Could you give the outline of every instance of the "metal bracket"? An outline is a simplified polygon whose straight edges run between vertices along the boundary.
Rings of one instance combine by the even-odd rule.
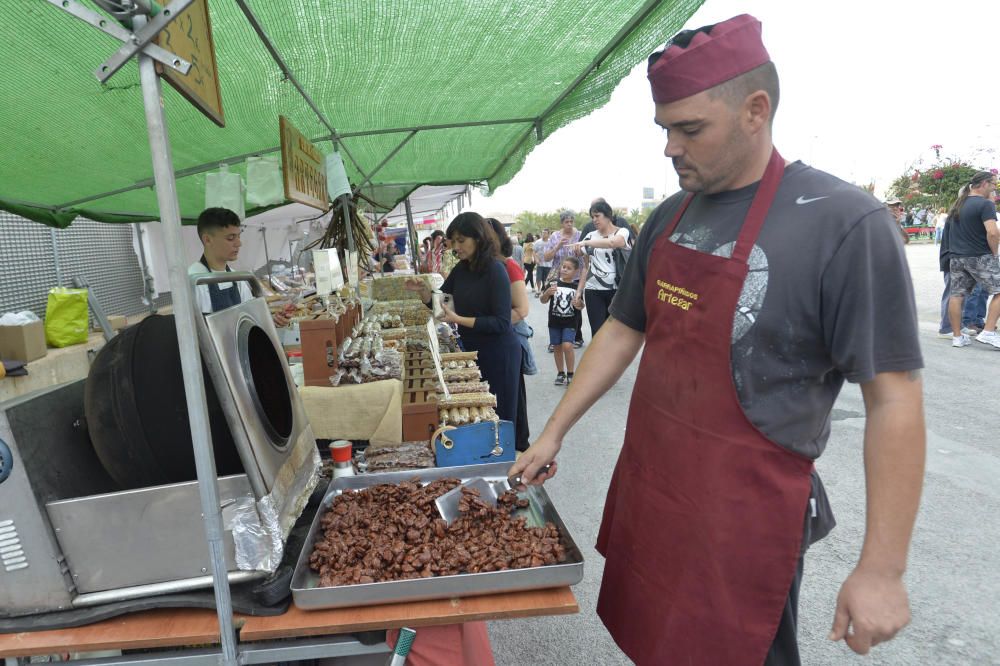
[[[110,341],[117,333],[112,327],[104,312],[103,308],[98,300],[94,291],[86,280],[75,276],[72,280],[74,287],[81,289],[86,289],[88,294],[88,300],[91,311],[95,319],[102,330],[105,341]]]
[[[175,0],[165,7],[142,28],[134,33],[130,32],[115,21],[94,11],[74,0],[46,0],[50,4],[91,25],[122,42],[123,46],[94,72],[99,82],[104,83],[123,67],[127,61],[141,51],[163,65],[185,75],[189,72],[192,63],[150,42],[194,0]]]

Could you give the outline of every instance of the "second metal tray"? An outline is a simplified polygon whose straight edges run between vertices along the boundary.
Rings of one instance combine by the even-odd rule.
[[[332,482],[314,519],[294,572],[291,587],[296,606],[305,609],[336,608],[444,598],[449,598],[574,585],[583,578],[583,557],[544,490],[534,486],[521,495],[529,500],[529,507],[521,510],[531,526],[539,526],[551,521],[558,528],[566,549],[567,561],[560,564],[512,570],[329,587],[320,587],[318,577],[308,566],[317,536],[321,531],[321,519],[336,495],[348,490],[357,490],[381,484],[397,484],[417,478],[426,483],[440,478],[455,477],[465,480],[479,476],[495,482],[505,478],[511,463],[493,463],[483,465],[437,468],[417,471],[362,475],[337,479]]]

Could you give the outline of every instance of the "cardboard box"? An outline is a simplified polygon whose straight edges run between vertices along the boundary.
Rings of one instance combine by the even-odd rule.
[[[43,322],[38,321],[22,326],[0,326],[0,359],[28,362],[44,357],[47,352],[45,333]]]
[[[120,315],[108,315],[107,318],[110,325],[113,331],[118,331],[129,325],[126,316]],[[100,324],[95,317],[93,320],[93,326],[92,330],[95,332],[102,332]]]

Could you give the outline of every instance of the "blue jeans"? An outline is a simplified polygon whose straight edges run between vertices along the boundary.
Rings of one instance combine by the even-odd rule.
[[[988,295],[981,285],[977,284],[971,293],[964,299],[962,313],[962,326],[966,327],[974,325],[980,328],[984,326],[987,307],[987,301]],[[943,273],[944,281],[944,288],[941,305],[941,322],[939,328],[941,334],[953,333],[948,314],[948,304],[950,296],[950,272]]]
[[[987,303],[988,295],[981,285],[977,284],[970,295],[966,298],[963,305],[962,318],[962,325],[967,326],[972,324],[982,328],[985,324],[985,320],[987,309]]]

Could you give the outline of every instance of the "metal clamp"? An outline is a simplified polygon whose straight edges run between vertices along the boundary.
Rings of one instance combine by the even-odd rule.
[[[453,448],[454,443],[451,439],[444,435],[445,432],[456,429],[454,426],[449,426],[445,425],[437,429],[433,434],[431,438],[432,445],[436,443],[440,437],[441,444],[444,448],[449,450]]]
[[[223,273],[207,273],[195,275],[191,278],[193,286],[245,281],[250,284],[251,292],[254,297],[262,297],[262,290],[256,276],[249,272],[239,271],[230,271]]]
[[[494,448],[491,452],[491,456],[497,457],[502,456],[504,451],[503,447],[500,444],[499,436],[500,432],[500,423],[498,419],[492,421],[493,426],[494,430],[495,440],[495,444]]]
[[[163,65],[186,76],[190,70],[192,63],[151,42],[160,32],[186,8],[194,0],[175,0],[158,14],[143,28],[133,33],[121,26],[117,22],[90,9],[75,0],[47,0],[50,4],[91,25],[122,42],[123,46],[109,59],[95,71],[95,75],[102,84],[109,80],[132,56],[141,51]]]

